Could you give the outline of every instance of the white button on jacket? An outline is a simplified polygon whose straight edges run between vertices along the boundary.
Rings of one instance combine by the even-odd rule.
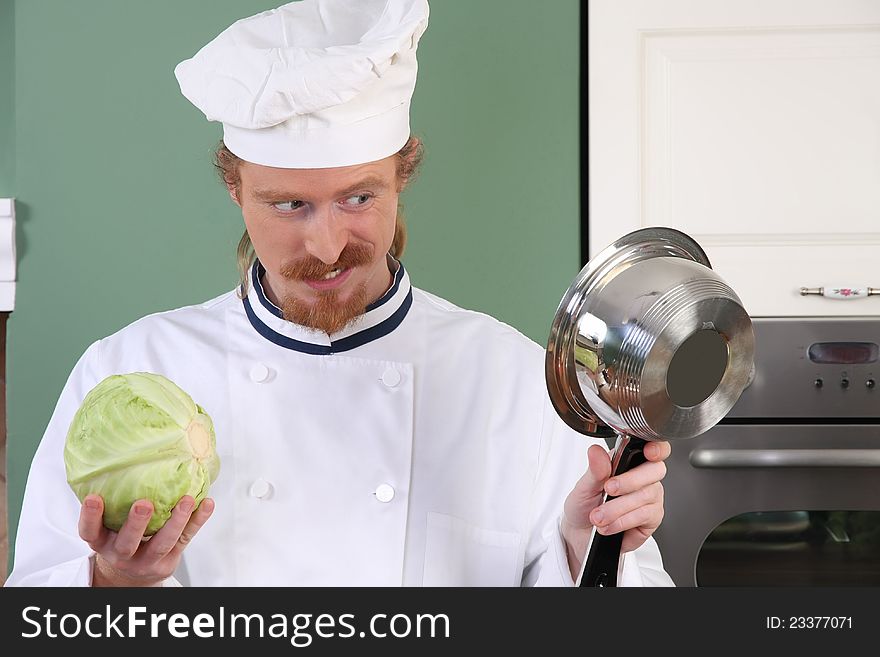
[[[262,363],[257,363],[251,367],[250,372],[251,380],[257,383],[264,383],[270,378],[270,371],[268,367]]]
[[[377,487],[375,494],[378,501],[385,503],[390,502],[394,498],[395,492],[394,488],[388,484],[382,484]]]
[[[249,494],[253,497],[260,499],[266,499],[271,495],[273,488],[271,483],[263,479],[256,479],[249,489]]]
[[[382,377],[382,381],[388,388],[393,388],[399,385],[402,379],[402,377],[399,371],[393,368],[388,368],[383,372]]]

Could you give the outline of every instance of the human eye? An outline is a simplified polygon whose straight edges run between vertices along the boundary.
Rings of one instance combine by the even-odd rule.
[[[273,208],[283,213],[288,213],[293,212],[302,207],[303,207],[304,203],[298,200],[290,200],[292,201],[275,202],[271,204]]]
[[[359,209],[368,205],[373,200],[373,195],[369,193],[362,193],[347,197],[341,201],[341,204],[348,209]]]

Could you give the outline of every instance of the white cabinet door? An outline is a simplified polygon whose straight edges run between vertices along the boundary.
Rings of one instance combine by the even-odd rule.
[[[588,0],[590,256],[628,231],[661,224],[687,232],[704,247],[714,268],[731,284],[752,316],[880,315],[880,296],[844,301],[800,294],[800,288],[880,286],[880,0]]]

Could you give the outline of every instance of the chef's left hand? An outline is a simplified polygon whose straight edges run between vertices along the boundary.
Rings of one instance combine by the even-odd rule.
[[[661,523],[664,513],[662,480],[666,473],[665,460],[671,452],[669,443],[664,441],[648,441],[643,450],[647,461],[617,476],[612,477],[611,455],[599,445],[593,445],[588,449],[589,468],[566,498],[561,526],[567,549],[570,570],[575,581],[579,575],[593,525],[599,534],[608,535],[624,531],[621,552],[632,551],[641,546],[654,532]],[[614,498],[601,504],[603,492]]]

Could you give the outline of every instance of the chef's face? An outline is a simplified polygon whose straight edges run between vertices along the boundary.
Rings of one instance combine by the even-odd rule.
[[[386,259],[394,234],[400,189],[396,155],[381,160],[354,166],[318,169],[282,169],[242,162],[239,170],[241,182],[237,197],[254,250],[266,270],[263,285],[269,298],[283,310],[286,319],[330,334],[339,331],[364,312],[367,305],[380,297],[390,286],[391,276]]]

